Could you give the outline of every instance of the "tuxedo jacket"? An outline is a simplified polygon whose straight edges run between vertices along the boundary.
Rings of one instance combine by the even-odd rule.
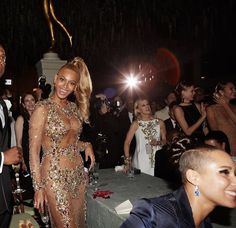
[[[3,213],[7,211],[11,211],[12,190],[11,185],[10,170],[11,172],[10,166],[3,165],[3,169],[1,174],[0,172],[0,215]],[[7,113],[3,113],[5,114],[5,125],[3,128],[2,125],[1,118],[0,121],[0,152],[3,152],[9,148],[10,140],[10,121],[9,121]],[[2,157],[0,154],[0,165],[1,163]]]
[[[172,193],[162,196],[154,198],[148,199],[142,199],[138,201],[134,206],[128,218],[120,227],[123,228],[195,228],[192,212],[186,193],[183,187],[181,187]],[[205,219],[201,224],[200,228],[213,228],[209,220]]]
[[[170,132],[174,129],[175,129],[171,120],[171,118],[169,118],[164,121],[166,129],[166,132]]]

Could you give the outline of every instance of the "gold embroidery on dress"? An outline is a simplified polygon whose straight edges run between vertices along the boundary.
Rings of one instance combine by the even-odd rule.
[[[46,125],[43,133],[42,140],[43,156],[40,164],[40,168],[36,168],[37,166],[32,166],[32,170],[34,186],[36,189],[41,187],[49,189],[55,197],[56,210],[60,213],[61,220],[63,221],[63,227],[69,227],[71,221],[74,214],[69,208],[71,207],[69,199],[76,199],[80,197],[80,193],[79,188],[86,185],[86,181],[84,173],[83,161],[80,152],[80,145],[79,136],[82,130],[82,123],[80,120],[77,105],[69,101],[65,109],[62,108],[50,99],[38,103],[36,108],[43,105],[47,109]],[[41,172],[41,178],[38,178],[36,173]],[[83,206],[79,209],[85,211]]]
[[[154,167],[155,160],[153,147],[149,144],[152,139],[158,134],[157,129],[156,127],[160,124],[158,120],[156,119],[148,121],[138,121],[139,126],[144,135],[146,142],[147,140],[146,146],[146,150],[149,150],[150,147],[150,151],[148,153],[151,166],[152,167]]]

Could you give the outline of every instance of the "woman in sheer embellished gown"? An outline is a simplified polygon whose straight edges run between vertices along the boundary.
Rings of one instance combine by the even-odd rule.
[[[94,154],[90,143],[84,142],[79,140],[83,122],[88,120],[89,112],[89,100],[92,88],[90,76],[86,65],[82,59],[76,57],[62,67],[55,76],[54,81],[54,92],[51,97],[36,104],[35,110],[31,117],[29,134],[30,138],[30,165],[35,193],[34,200],[34,207],[42,211],[44,206],[47,203],[49,211],[52,227],[60,228],[65,227],[75,228],[76,227],[86,227],[85,222],[85,194],[86,180],[83,162],[80,151],[85,150],[86,160],[90,157],[91,161],[91,167],[94,163]],[[76,99],[75,103],[68,101],[68,96],[74,93]],[[43,149],[43,155],[41,163],[39,157],[41,145]]]

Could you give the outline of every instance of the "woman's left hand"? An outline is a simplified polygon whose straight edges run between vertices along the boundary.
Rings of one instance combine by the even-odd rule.
[[[91,163],[89,169],[89,170],[94,166],[95,162],[95,158],[93,150],[91,143],[85,150],[85,159],[87,162],[89,157],[91,161]]]
[[[225,105],[226,103],[226,102],[223,96],[218,94],[219,93],[214,93],[213,97],[215,102],[218,104]]]

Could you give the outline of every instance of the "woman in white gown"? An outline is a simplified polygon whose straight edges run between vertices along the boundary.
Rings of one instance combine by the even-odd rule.
[[[126,137],[125,144],[124,142],[125,161],[126,169],[131,164],[131,159],[129,153],[130,143],[135,134],[136,140],[136,147],[134,155],[132,159],[132,166],[141,170],[141,172],[154,176],[155,159],[155,155],[156,151],[160,150],[166,142],[166,134],[165,125],[163,121],[159,119],[153,117],[149,103],[147,99],[141,99],[143,98],[137,100],[134,104],[134,109],[135,121],[131,125]]]

